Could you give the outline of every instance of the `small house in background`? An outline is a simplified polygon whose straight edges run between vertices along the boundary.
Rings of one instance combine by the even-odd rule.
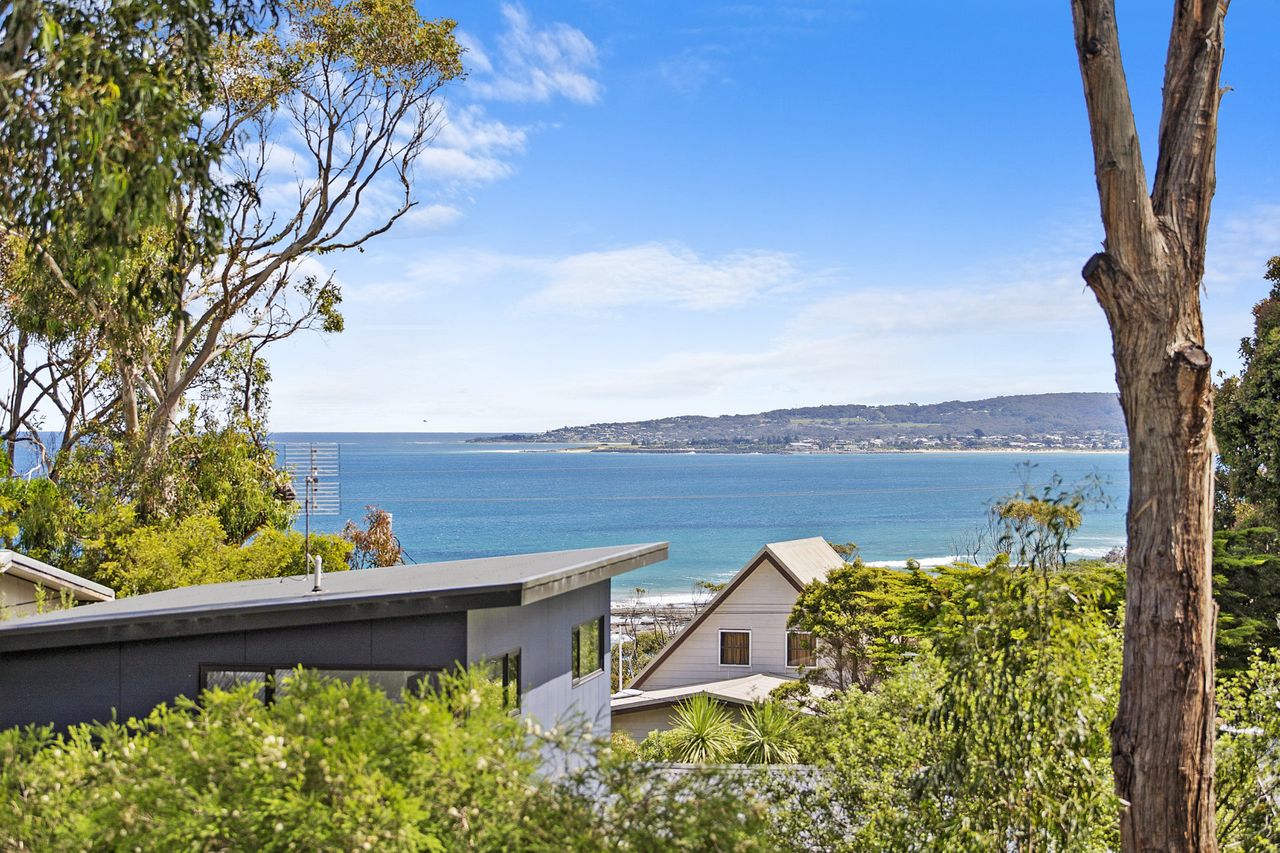
[[[65,609],[64,604],[79,604],[114,600],[114,591],[110,588],[57,568],[41,561],[11,550],[0,550],[0,620],[35,614],[43,610]]]
[[[0,728],[35,723],[71,724],[145,715],[156,705],[215,686],[254,685],[263,701],[271,701],[277,679],[298,665],[345,679],[363,676],[395,696],[461,664],[482,664],[503,682],[503,702],[549,726],[576,716],[608,734],[610,578],[667,558],[666,542],[379,568],[325,575],[319,593],[305,576],[184,587],[0,623]]]
[[[773,688],[798,678],[801,668],[817,664],[814,638],[808,633],[789,629],[787,622],[800,592],[812,581],[825,580],[829,571],[844,565],[844,561],[821,536],[765,545],[730,581],[699,615],[668,643],[611,702],[614,729],[641,739],[650,731],[669,729],[672,707],[697,693],[706,693],[737,709],[765,698]]]

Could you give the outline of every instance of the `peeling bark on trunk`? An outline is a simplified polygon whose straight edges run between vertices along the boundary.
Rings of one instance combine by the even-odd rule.
[[[1105,312],[1112,331],[1117,380],[1129,435],[1128,565],[1124,659],[1119,711],[1111,729],[1117,792],[1122,799],[1121,830],[1124,851],[1216,851],[1213,784],[1214,701],[1213,662],[1216,614],[1211,579],[1213,445],[1211,363],[1204,342],[1199,296],[1212,192],[1226,0],[1176,0],[1167,60],[1158,166],[1150,196],[1121,61],[1113,0],[1072,0],[1076,41],[1090,122],[1105,239],[1103,252],[1090,259],[1082,273]]]

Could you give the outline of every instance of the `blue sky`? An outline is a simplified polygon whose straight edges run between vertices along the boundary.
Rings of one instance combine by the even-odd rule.
[[[928,402],[1015,393],[1114,389],[1106,320],[1079,278],[1079,268],[1101,241],[1086,121],[1067,1],[846,3],[479,2],[418,5],[425,17],[456,17],[468,51],[469,78],[447,90],[438,138],[416,169],[417,213],[363,252],[319,259],[344,286],[347,331],[284,341],[270,356],[275,377],[272,426],[279,430],[535,430],[580,423],[836,403]],[[1262,265],[1280,250],[1280,172],[1277,168],[1280,6],[1272,0],[1235,0],[1228,19],[1218,178],[1204,299],[1208,345],[1218,368],[1235,371],[1239,338],[1250,330],[1250,306],[1266,292]],[[1121,0],[1118,13],[1129,80],[1148,162],[1153,163],[1170,0]]]

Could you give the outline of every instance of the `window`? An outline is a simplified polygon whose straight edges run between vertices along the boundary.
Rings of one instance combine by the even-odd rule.
[[[266,703],[272,702],[278,689],[295,668],[281,665],[201,665],[201,689],[233,689],[244,684],[258,685],[255,696]],[[380,668],[358,669],[345,669],[334,667],[305,667],[325,676],[348,682],[362,678],[394,699],[398,699],[404,690],[417,695],[435,684],[434,677],[439,670]]]
[[[750,631],[740,630],[720,630],[720,666],[750,666],[750,644],[751,636]]]
[[[489,660],[490,678],[502,686],[503,707],[517,711],[520,707],[522,689],[521,676],[521,653],[520,648]]]
[[[813,633],[801,631],[787,631],[786,666],[791,667],[811,667],[816,665],[816,648]]]
[[[603,670],[604,666],[604,616],[574,625],[572,636],[572,675],[574,679],[581,679]]]

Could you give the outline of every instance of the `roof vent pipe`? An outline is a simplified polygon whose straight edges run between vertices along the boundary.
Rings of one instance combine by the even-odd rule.
[[[322,557],[319,555],[313,555],[314,571],[314,585],[312,591],[316,593],[322,592],[323,572]]]

